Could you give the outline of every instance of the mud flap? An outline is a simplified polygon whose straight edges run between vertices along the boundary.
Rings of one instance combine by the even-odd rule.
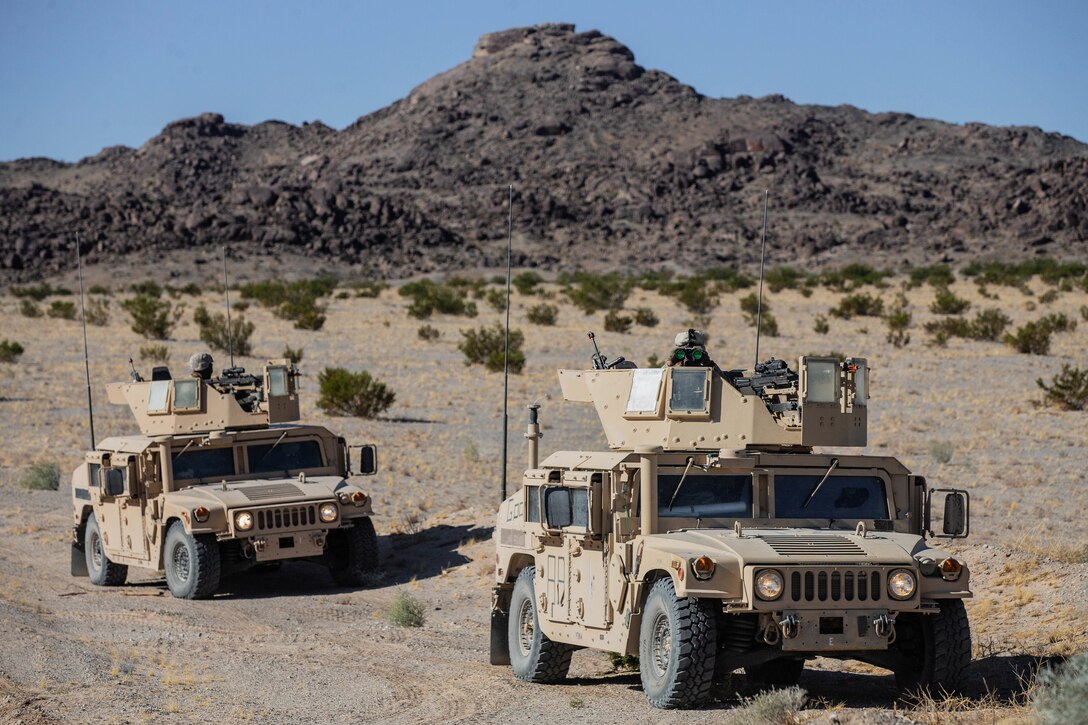
[[[85,552],[74,543],[71,546],[71,575],[78,577],[88,577],[89,575],[86,564]]]
[[[508,636],[508,613],[495,609],[491,613],[490,648],[490,665],[510,665],[509,643]]]

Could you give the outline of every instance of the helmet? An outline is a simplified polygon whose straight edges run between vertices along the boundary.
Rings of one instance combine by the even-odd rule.
[[[194,376],[206,380],[210,378],[213,368],[213,359],[211,355],[205,351],[201,353],[194,353],[189,360],[189,366],[191,371]]]

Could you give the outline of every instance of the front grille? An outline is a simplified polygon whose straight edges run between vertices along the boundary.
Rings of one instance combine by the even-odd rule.
[[[263,531],[287,529],[317,524],[317,506],[312,504],[263,509],[255,511],[256,523],[256,529]]]
[[[242,487],[238,489],[249,501],[259,501],[274,498],[279,498],[295,496],[300,496],[304,493],[295,485],[290,483],[283,483],[279,484],[271,484],[254,486]]]
[[[864,556],[866,552],[855,542],[843,536],[835,535],[799,535],[795,536],[773,535],[768,535],[761,538],[778,554],[788,556],[829,556],[847,555]]]
[[[804,570],[795,570],[788,573],[788,589],[785,600],[796,602],[880,602],[884,597],[883,580],[883,570],[867,568],[866,569]]]

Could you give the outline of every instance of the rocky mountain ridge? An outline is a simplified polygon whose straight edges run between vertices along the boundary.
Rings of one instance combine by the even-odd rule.
[[[822,267],[862,260],[894,265],[1045,255],[1066,258],[1088,256],[1088,144],[1036,129],[949,124],[898,113],[871,114],[853,107],[797,105],[782,97],[712,99],[659,71],[644,69],[623,44],[596,31],[578,33],[572,25],[541,25],[482,36],[469,60],[413,89],[406,97],[337,131],[317,121],[296,126],[274,121],[244,127],[211,112],[172,123],[140,148],[112,147],[74,164],[30,158],[0,164],[0,280],[14,281],[49,275],[69,266],[72,239],[78,231],[89,263],[102,262],[130,253],[233,244],[259,254],[298,253],[334,261],[347,272],[388,277],[504,264],[507,188],[514,185],[515,264],[550,269],[584,267],[637,269],[750,263],[757,258],[763,190],[770,189],[772,214],[767,257],[774,263]]]

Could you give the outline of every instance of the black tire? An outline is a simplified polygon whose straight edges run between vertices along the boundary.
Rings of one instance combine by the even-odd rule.
[[[336,584],[345,587],[357,587],[370,583],[379,571],[379,554],[377,536],[370,517],[356,518],[351,528],[329,532],[325,561]]]
[[[902,691],[925,692],[936,695],[955,692],[962,684],[971,660],[971,638],[969,622],[963,601],[959,599],[940,600],[940,611],[935,614],[918,614],[900,615],[897,620],[895,649],[912,661],[910,667],[895,672],[897,685]]]
[[[645,695],[653,706],[665,709],[687,709],[699,707],[709,701],[715,668],[717,641],[715,610],[711,600],[692,598],[677,598],[672,579],[664,578],[656,582],[650,590],[643,611],[639,645],[640,675]]]
[[[507,627],[510,661],[514,675],[521,680],[534,683],[555,683],[563,681],[567,676],[574,648],[566,644],[553,641],[543,634],[539,626],[534,580],[536,567],[527,567],[519,573],[512,593]]]
[[[185,599],[201,599],[211,597],[218,590],[221,577],[221,561],[219,545],[212,534],[196,535],[187,532],[180,521],[175,521],[170,527],[166,535],[163,560],[167,583],[173,597]]]
[[[89,579],[93,584],[101,586],[117,586],[125,583],[127,576],[128,566],[114,563],[109,560],[104,551],[99,526],[93,513],[87,520],[84,536],[84,551]]]
[[[780,658],[760,664],[747,666],[744,668],[747,681],[750,688],[760,690],[790,687],[797,684],[805,666],[805,660],[798,658]]]

